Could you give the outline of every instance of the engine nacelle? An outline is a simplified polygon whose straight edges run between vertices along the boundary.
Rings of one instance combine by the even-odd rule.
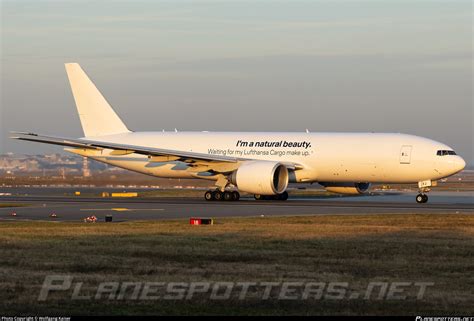
[[[254,194],[265,195],[274,195],[282,193],[285,191],[288,185],[289,177],[288,169],[283,165],[277,162],[265,161],[248,161],[250,162],[245,162],[232,174],[231,179],[232,183],[237,186],[240,191],[242,191]]]
[[[370,187],[370,183],[319,183],[324,186],[326,190],[332,192],[342,194],[347,194],[351,195],[362,194],[366,192],[367,192]]]

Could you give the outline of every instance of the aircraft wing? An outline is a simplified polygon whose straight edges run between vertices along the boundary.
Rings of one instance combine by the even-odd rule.
[[[10,137],[14,139],[37,142],[64,146],[85,149],[99,150],[106,149],[110,149],[116,151],[123,151],[129,153],[133,153],[145,155],[150,157],[159,156],[169,156],[176,157],[176,160],[191,161],[224,162],[236,163],[240,160],[249,160],[247,159],[242,159],[220,155],[212,155],[200,153],[165,149],[141,146],[113,143],[84,139],[65,138],[41,135],[33,133],[17,132],[11,132],[19,136]]]

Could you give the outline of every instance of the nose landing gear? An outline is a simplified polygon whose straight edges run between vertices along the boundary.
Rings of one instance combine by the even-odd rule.
[[[425,193],[429,192],[432,185],[432,181],[431,180],[428,180],[424,181],[418,182],[418,185],[420,193],[416,196],[416,202],[419,203],[425,203],[428,201],[428,197]]]
[[[416,202],[419,203],[426,203],[428,200],[428,196],[425,194],[424,194],[421,193],[416,196]]]

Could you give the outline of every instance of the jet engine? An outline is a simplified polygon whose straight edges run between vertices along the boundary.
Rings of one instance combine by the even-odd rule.
[[[366,193],[370,187],[370,183],[319,183],[324,186],[326,190],[332,192],[342,194],[348,194],[353,195]]]
[[[289,180],[289,176],[288,169],[283,165],[277,162],[265,161],[249,161],[241,164],[237,170],[231,175],[231,182],[238,187],[239,191],[244,191],[252,194],[265,195],[274,195],[283,193],[287,188]]]

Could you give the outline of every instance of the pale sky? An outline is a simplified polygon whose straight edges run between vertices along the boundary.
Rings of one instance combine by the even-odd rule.
[[[472,1],[383,0],[353,1],[256,1],[179,1],[45,1],[1,0],[1,66],[0,153],[11,152],[31,154],[57,152],[62,148],[8,140],[8,132],[13,130],[28,131],[70,137],[81,137],[82,132],[64,69],[64,62],[79,62],[130,129],[137,130],[184,130],[275,131],[348,131],[402,132],[431,138],[452,146],[469,164],[474,165],[473,145],[472,46]]]

